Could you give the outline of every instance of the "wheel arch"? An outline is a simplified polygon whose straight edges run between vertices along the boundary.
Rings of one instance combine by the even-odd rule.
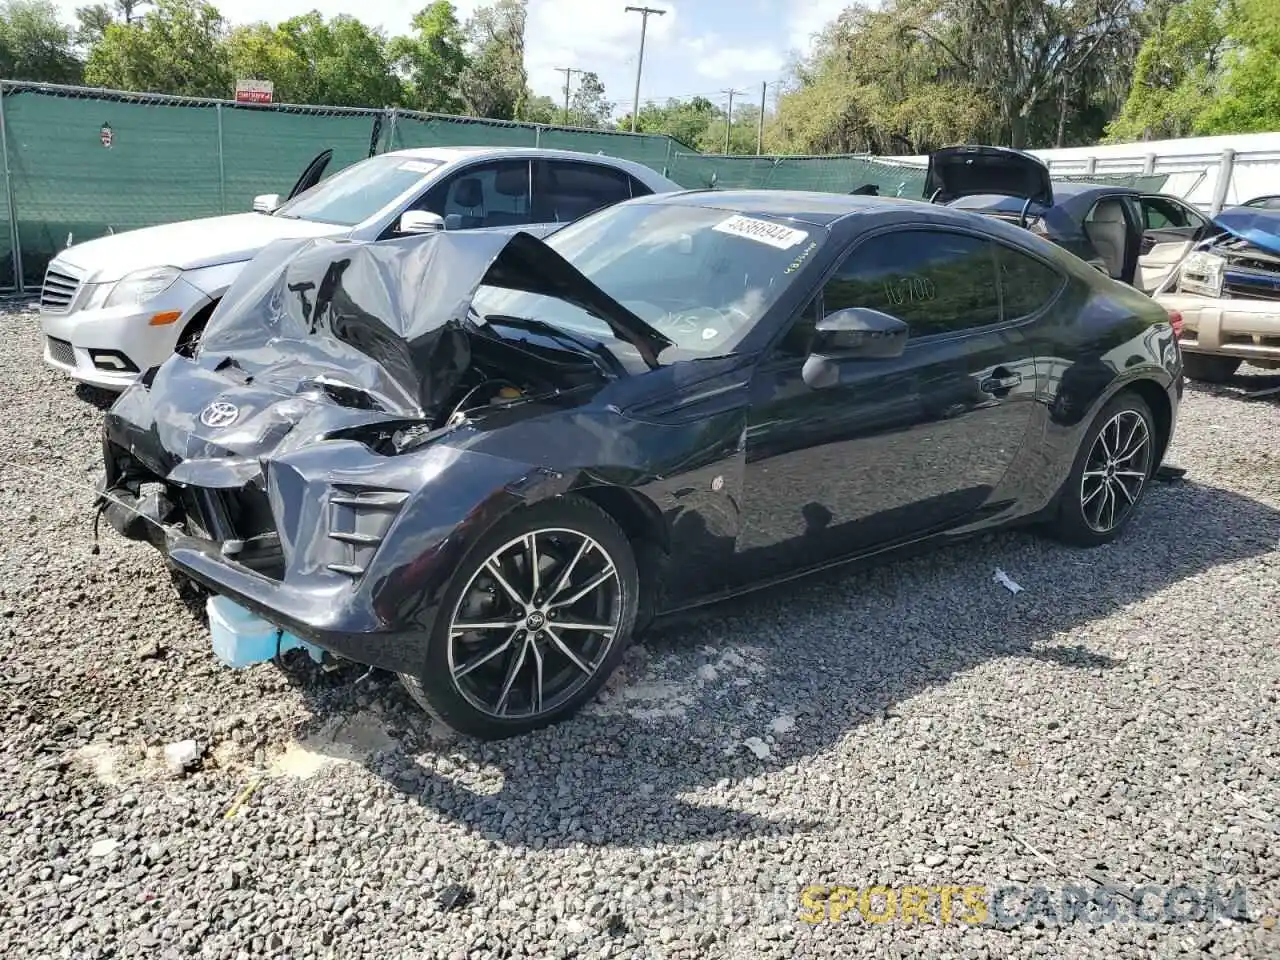
[[[1144,400],[1152,413],[1157,431],[1157,447],[1155,461],[1156,467],[1162,462],[1172,438],[1174,411],[1167,391],[1157,380],[1141,377],[1124,384],[1104,401],[1104,405],[1127,391],[1136,394]]]
[[[221,296],[210,299],[209,303],[202,307],[191,317],[179,332],[175,346],[175,352],[183,345],[185,339],[189,332],[202,331],[220,302]]]
[[[633,546],[640,582],[640,600],[635,629],[637,633],[644,629],[657,613],[662,593],[662,581],[666,560],[670,551],[670,537],[666,523],[658,507],[644,495],[628,488],[608,485],[588,485],[572,489],[569,493],[586,498],[605,512],[618,524]]]

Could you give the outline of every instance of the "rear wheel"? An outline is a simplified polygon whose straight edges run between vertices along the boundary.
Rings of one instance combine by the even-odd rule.
[[[569,717],[598,693],[622,657],[634,626],[639,598],[638,572],[630,542],[614,520],[594,503],[577,497],[561,497],[525,508],[505,518],[480,539],[460,565],[442,603],[420,675],[400,675],[408,692],[432,715],[458,732],[483,739],[496,739],[523,734]]]
[[[1194,380],[1217,384],[1224,383],[1232,377],[1243,361],[1237,358],[1183,352],[1184,373],[1187,377]]]
[[[1157,463],[1157,439],[1154,418],[1147,403],[1136,393],[1124,391],[1107,404],[1087,431],[1061,495],[1058,515],[1051,527],[1051,533],[1060,540],[1082,546],[1096,546],[1115,540],[1131,520],[1144,495]]]

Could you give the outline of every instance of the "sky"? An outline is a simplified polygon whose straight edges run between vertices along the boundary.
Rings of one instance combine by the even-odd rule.
[[[664,16],[649,16],[640,93],[641,101],[701,95],[722,104],[728,99],[722,90],[738,89],[738,101],[759,102],[762,82],[774,83],[785,76],[792,52],[808,50],[812,35],[844,9],[848,0],[681,0],[669,3],[658,0],[530,0],[526,39],[526,66],[534,92],[563,101],[565,76],[555,68],[566,67],[597,72],[618,115],[631,111],[642,15],[624,10],[627,5],[665,9]],[[406,32],[413,12],[428,4],[426,0],[244,0],[212,0],[232,24],[266,19],[280,20],[315,9],[328,16],[349,12],[367,23],[383,27],[389,35]],[[454,0],[462,22],[484,0]],[[68,22],[74,22],[74,9],[87,0],[57,0]],[[264,18],[264,7],[273,11]]]

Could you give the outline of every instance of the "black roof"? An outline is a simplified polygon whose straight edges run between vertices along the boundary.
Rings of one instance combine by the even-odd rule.
[[[1069,207],[1081,203],[1090,203],[1100,195],[1140,195],[1141,191],[1129,186],[1088,182],[1053,180],[1054,207]],[[961,197],[948,205],[956,209],[994,211],[1017,213],[1021,211],[1024,203],[1024,199],[993,194]],[[1034,210],[1042,209],[1037,205],[1031,204]]]

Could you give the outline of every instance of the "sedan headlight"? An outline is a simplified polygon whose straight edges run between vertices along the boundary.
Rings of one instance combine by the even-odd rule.
[[[181,270],[175,267],[157,267],[131,272],[116,283],[107,297],[104,306],[113,307],[132,305],[142,305],[158,296],[171,287],[181,274]]]
[[[1222,297],[1226,261],[1223,257],[1202,251],[1189,253],[1182,263],[1178,284],[1179,291],[1217,299]]]

